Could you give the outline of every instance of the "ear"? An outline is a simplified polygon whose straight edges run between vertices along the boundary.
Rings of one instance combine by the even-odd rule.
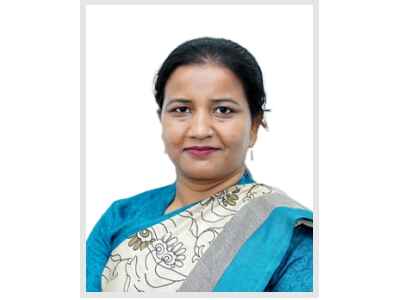
[[[250,138],[250,147],[253,147],[255,143],[256,143],[258,130],[260,126],[262,123],[263,118],[262,114],[255,116],[252,121],[251,127]]]

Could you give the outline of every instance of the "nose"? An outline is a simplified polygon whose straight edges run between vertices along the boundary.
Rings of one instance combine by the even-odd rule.
[[[189,128],[188,132],[188,136],[192,138],[203,139],[204,139],[208,138],[212,136],[214,132],[212,125],[212,121],[208,113],[204,112],[197,112],[193,114]]]

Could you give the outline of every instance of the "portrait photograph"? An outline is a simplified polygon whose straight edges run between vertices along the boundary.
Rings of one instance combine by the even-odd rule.
[[[155,295],[183,295],[187,292],[203,295],[213,293],[283,293],[289,296],[300,295],[315,296],[317,289],[318,166],[316,141],[317,137],[317,91],[316,14],[313,1],[201,1],[106,1],[81,1],[81,199],[82,295],[90,297],[107,293],[129,297],[144,293]]]
[[[398,37],[400,1],[240,0],[115,0],[35,1],[2,1],[1,10],[0,87],[1,159],[0,165],[2,216],[2,300],[86,299],[192,299],[199,298],[328,300],[347,299],[377,300],[393,299],[397,293],[400,244],[398,239],[400,144],[398,140],[400,91],[400,45]]]

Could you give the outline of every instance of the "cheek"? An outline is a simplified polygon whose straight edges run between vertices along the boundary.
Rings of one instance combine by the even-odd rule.
[[[244,133],[240,134],[242,133],[237,133],[227,136],[226,137],[224,142],[226,146],[228,151],[225,153],[229,156],[239,157],[243,155],[248,147],[249,142],[247,136],[248,134]]]
[[[176,124],[171,124],[171,122],[165,121],[162,125],[162,138],[166,147],[168,152],[174,152],[174,149],[180,147],[180,146],[183,142],[184,130],[183,126],[180,126]]]
[[[225,130],[221,130],[221,137],[223,141],[226,146],[231,147],[235,149],[244,149],[248,146],[250,138],[250,127],[242,123],[238,123],[236,124],[232,124],[229,129],[225,128]]]

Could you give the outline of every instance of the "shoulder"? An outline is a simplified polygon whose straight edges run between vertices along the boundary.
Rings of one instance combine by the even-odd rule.
[[[276,187],[260,183],[256,185],[259,190],[259,196],[257,196],[247,205],[254,210],[256,214],[260,214],[262,216],[267,215],[270,220],[268,222],[276,222],[280,223],[284,220],[293,227],[302,220],[307,220],[307,223],[312,226],[313,213],[310,209],[293,199],[286,193]]]
[[[122,226],[129,220],[137,219],[139,217],[155,211],[163,206],[164,195],[169,195],[175,186],[171,184],[146,191],[127,198],[119,199],[112,202],[111,204],[102,215],[94,227],[91,235],[101,232],[104,235],[112,234],[118,227]]]
[[[275,186],[271,186],[265,185],[270,189],[271,193],[270,191],[271,198],[275,200],[277,204],[281,204],[285,206],[290,206],[290,207],[303,209],[311,211],[310,209],[305,206],[300,202],[293,198],[287,193],[279,188]]]
[[[140,220],[139,216],[143,215],[144,210],[148,209],[152,206],[161,206],[159,201],[166,193],[170,192],[174,185],[168,185],[143,192],[134,196],[114,201],[103,214],[97,222],[91,232],[87,240],[86,247],[86,265],[87,287],[87,291],[100,291],[100,277],[111,250],[114,248],[114,243],[120,235],[119,230],[123,228],[124,224],[130,220]]]
[[[130,197],[116,200],[112,203],[109,209],[114,218],[119,219],[131,218],[140,210],[152,209],[155,210],[159,207],[163,206],[166,199],[173,192],[174,188],[174,184],[171,184],[149,190],[143,192]]]

